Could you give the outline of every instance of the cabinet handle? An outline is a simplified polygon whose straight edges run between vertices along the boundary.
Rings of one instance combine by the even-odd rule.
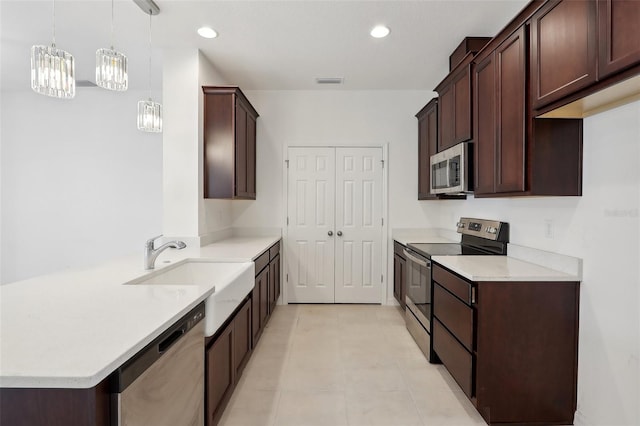
[[[472,286],[471,289],[471,304],[474,305],[476,304],[476,288]]]
[[[328,231],[328,236],[333,236],[333,232],[332,231]]]
[[[337,235],[340,236],[342,236],[342,234],[343,236],[342,231],[337,231]]]

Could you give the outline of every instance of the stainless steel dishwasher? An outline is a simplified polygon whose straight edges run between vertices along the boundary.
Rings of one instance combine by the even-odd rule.
[[[110,383],[112,395],[111,408],[111,425],[116,426],[204,426],[204,321],[205,310],[203,302],[193,309],[123,365],[110,376]]]

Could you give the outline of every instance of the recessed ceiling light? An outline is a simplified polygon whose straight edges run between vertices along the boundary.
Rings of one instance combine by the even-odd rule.
[[[389,28],[383,25],[378,25],[371,30],[370,35],[375,38],[383,38],[387,36],[390,32]]]
[[[202,37],[212,39],[210,38],[215,38],[219,35],[218,34],[215,30],[209,27],[202,27],[197,30],[198,34]]]

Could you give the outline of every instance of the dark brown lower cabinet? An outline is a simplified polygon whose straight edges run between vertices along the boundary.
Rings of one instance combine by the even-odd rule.
[[[488,424],[573,424],[577,398],[577,387],[579,288],[579,282],[471,282],[434,263],[433,278],[436,283],[433,304],[434,313],[433,346],[437,355]],[[466,282],[467,291],[459,291]]]
[[[404,257],[402,249],[404,247],[399,243],[394,241],[394,270],[393,293],[395,298],[399,303],[402,309],[404,310],[406,305],[405,298],[405,292],[406,260]]]
[[[252,325],[253,345],[255,346],[260,337],[268,318],[268,297],[269,275],[269,267],[268,265],[257,274],[255,278],[255,285],[252,294],[252,304],[253,308],[252,315]]]
[[[206,349],[205,365],[206,389],[206,425],[212,426],[217,424],[233,391],[235,372],[233,360],[233,324],[229,324],[215,339],[209,348]]]
[[[110,399],[108,380],[105,380],[91,389],[5,388],[0,389],[0,425],[23,426],[43,425],[52,426],[110,426]]]
[[[243,303],[211,341],[207,342],[207,347],[205,355],[205,369],[206,395],[205,399],[206,421],[207,426],[215,426],[219,421],[247,362],[250,357],[252,348],[251,319],[251,301],[248,297]]]
[[[254,288],[252,292],[252,304],[253,308],[252,317],[252,323],[253,345],[255,347],[267,322],[277,303],[280,293],[281,278],[280,269],[280,241],[278,241],[255,260],[255,271],[256,275]]]
[[[247,362],[250,358],[253,349],[257,343],[275,305],[280,293],[280,242],[277,242],[255,260],[255,285],[250,295],[225,324],[212,340],[207,342],[206,361],[206,426],[215,426],[219,421]]]
[[[280,266],[280,257],[279,252],[270,262],[269,269],[270,267],[269,276],[269,312],[273,312],[276,306],[277,302],[280,295],[280,283],[281,279]]]

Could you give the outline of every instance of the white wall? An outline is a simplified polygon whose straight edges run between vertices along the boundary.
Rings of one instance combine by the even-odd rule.
[[[494,199],[436,202],[440,207],[438,226],[451,227],[457,217],[464,216],[499,219],[511,223],[511,243],[538,248],[582,258],[584,277],[581,285],[578,408],[577,424],[604,425],[636,425],[640,424],[640,228],[640,102],[636,102],[584,119],[584,165],[582,197],[567,197]],[[547,236],[547,223],[551,223],[551,236]]]
[[[429,91],[349,91],[317,90],[313,91],[246,91],[245,93],[260,115],[257,127],[257,197],[256,201],[234,202],[234,227],[282,227],[285,208],[283,204],[283,169],[287,146],[380,146],[389,143],[389,226],[418,227],[430,225],[432,206],[417,202],[417,121],[414,116],[432,97],[433,93]]]
[[[164,120],[165,124],[163,138],[164,154],[164,208],[163,231],[166,236],[185,238],[193,238],[196,243],[201,236],[214,231],[231,227],[231,202],[227,200],[203,200],[203,115],[204,99],[202,89],[202,85],[225,85],[226,81],[198,49],[166,49],[163,54],[164,59],[163,70],[163,93],[166,103]]]
[[[164,148],[164,206],[163,233],[169,237],[191,238],[197,243],[202,235],[231,227],[231,200],[205,200],[203,196],[203,117],[204,99],[202,89],[202,85],[225,85],[226,81],[198,49],[166,49],[163,54],[164,59],[163,70],[163,95],[165,100],[163,144]]]
[[[116,93],[97,88],[78,88],[74,100],[60,100],[38,95],[30,90],[8,90],[4,87],[1,94],[2,124],[1,130],[2,148],[1,168],[2,198],[2,237],[1,282],[6,283],[70,267],[83,267],[125,254],[141,252],[145,239],[161,232],[162,198],[162,136],[138,131],[136,127],[136,109],[138,100],[148,97],[148,92],[134,91]]]

